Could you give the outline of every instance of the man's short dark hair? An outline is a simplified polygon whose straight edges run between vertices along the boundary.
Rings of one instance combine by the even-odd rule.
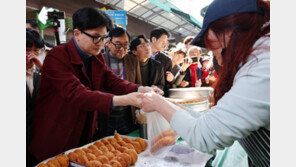
[[[130,46],[130,51],[137,50],[137,46],[141,44],[141,42],[140,38],[144,39],[144,40],[147,44],[149,42],[147,38],[143,35],[141,35],[137,36],[134,40],[131,41]]]
[[[39,48],[43,48],[44,46],[44,41],[39,33],[35,30],[28,28],[26,30],[26,45],[27,49],[29,47],[33,47],[31,46],[35,45],[35,47]]]
[[[113,28],[113,24],[110,18],[106,13],[102,11],[97,8],[91,7],[85,7],[79,9],[74,13],[72,17],[73,23],[73,29],[77,28],[78,29],[83,31],[85,30],[92,29],[105,26],[107,27],[107,31],[108,31]]]
[[[170,36],[170,35],[165,29],[161,28],[156,28],[152,30],[150,34],[150,41],[152,41],[152,37],[154,37],[158,40],[162,35],[167,35],[168,39]]]
[[[111,30],[110,31],[108,36],[110,37],[110,40],[112,40],[112,37],[120,37],[124,35],[125,33],[128,37],[128,38],[130,42],[130,36],[128,32],[123,28],[119,27],[117,27]]]
[[[36,30],[40,30],[40,28],[38,24],[37,25],[36,21],[28,19],[26,19],[26,24],[30,24],[31,27]]]

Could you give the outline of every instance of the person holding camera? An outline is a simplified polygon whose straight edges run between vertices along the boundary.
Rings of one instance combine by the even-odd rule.
[[[184,87],[200,87],[201,85],[201,78],[203,73],[201,68],[202,68],[200,61],[201,54],[201,50],[200,48],[196,46],[193,46],[189,48],[188,53],[187,51],[189,61],[193,62],[192,63],[186,71],[186,73],[184,79],[181,84],[182,85],[187,82],[186,86]]]
[[[203,73],[201,78],[202,86],[214,86],[212,85],[216,82],[217,78],[218,77],[216,72],[213,66],[213,62],[212,58],[208,56],[204,56],[201,60],[202,68]]]
[[[73,22],[74,36],[69,42],[55,47],[49,52],[44,61],[38,101],[34,115],[32,133],[32,139],[28,149],[35,157],[39,161],[43,160],[61,153],[65,151],[91,142],[97,122],[97,113],[102,112],[109,115],[114,106],[125,106],[130,105],[138,107],[142,105],[141,97],[144,92],[151,91],[162,92],[160,89],[140,86],[129,82],[120,78],[110,70],[106,64],[101,51],[107,38],[107,31],[113,27],[112,22],[108,15],[97,8],[91,7],[87,7],[77,10],[73,15]]]

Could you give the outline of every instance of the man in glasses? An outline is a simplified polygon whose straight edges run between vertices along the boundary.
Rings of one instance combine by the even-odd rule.
[[[74,38],[65,44],[54,47],[48,54],[44,61],[38,100],[34,116],[32,134],[32,140],[28,150],[40,161],[56,155],[68,150],[91,142],[95,130],[98,112],[109,114],[115,106],[122,106],[131,105],[141,107],[141,101],[142,93],[153,90],[152,88],[140,86],[129,82],[120,78],[109,69],[105,62],[101,51],[103,48],[105,39],[107,38],[107,30],[112,27],[112,22],[107,14],[96,8],[90,7],[86,7],[80,9],[73,14],[73,20]]]
[[[129,48],[130,36],[128,32],[124,29],[120,27],[113,28],[108,34],[109,39],[106,43],[107,47],[104,57],[106,63],[109,67],[111,71],[113,71],[116,75],[122,79],[128,80],[133,83],[140,84],[138,80],[140,74],[139,70],[134,70],[139,68],[139,64],[135,56],[127,55],[127,53]],[[134,122],[135,116],[134,112],[134,108],[130,106],[118,106],[113,108],[112,112],[109,115],[104,113],[98,113],[98,124],[99,130],[93,138],[97,139],[103,136],[107,136],[114,135],[115,129],[119,133],[124,135],[130,133],[135,129]]]

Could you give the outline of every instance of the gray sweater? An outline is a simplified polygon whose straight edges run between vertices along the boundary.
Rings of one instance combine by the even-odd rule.
[[[249,58],[246,64],[242,66],[235,76],[232,88],[218,101],[217,105],[211,108],[208,113],[202,114],[188,109],[189,114],[181,110],[177,110],[170,122],[172,128],[190,145],[203,152],[214,154],[216,150],[231,146],[236,141],[245,138],[250,135],[255,133],[262,128],[269,132],[270,128],[270,52],[269,48],[270,44],[270,37],[263,37],[256,41],[254,47],[260,46],[259,49],[255,50]],[[254,164],[260,166],[265,166],[264,164],[269,163],[269,149],[268,154],[265,159],[261,160],[264,155],[258,153],[257,157],[259,164]],[[269,136],[268,134],[267,140],[269,140]]]

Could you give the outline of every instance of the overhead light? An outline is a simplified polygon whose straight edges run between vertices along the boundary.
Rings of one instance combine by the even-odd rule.
[[[183,29],[181,26],[178,30],[178,31],[182,31]]]

